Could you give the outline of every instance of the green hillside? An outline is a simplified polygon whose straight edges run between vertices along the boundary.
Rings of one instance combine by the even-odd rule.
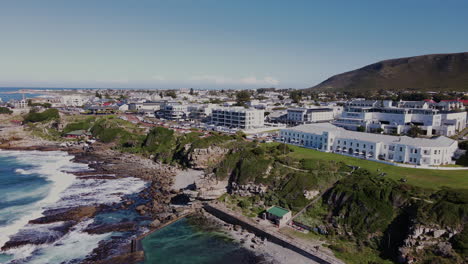
[[[457,91],[468,91],[468,52],[463,53],[443,54],[436,54],[394,59],[378,62],[358,69],[333,76],[321,83],[308,89],[312,91],[341,91],[364,92],[384,90],[391,91],[432,91],[436,92]]]

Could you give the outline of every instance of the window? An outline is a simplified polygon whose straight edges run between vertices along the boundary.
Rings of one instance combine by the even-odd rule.
[[[404,148],[400,147],[400,151],[403,151],[403,149]]]
[[[357,147],[359,147],[359,143],[357,143]]]
[[[414,153],[417,154],[418,152],[417,148],[416,150],[415,148]]]
[[[372,146],[371,144],[370,149],[373,149],[373,145]]]

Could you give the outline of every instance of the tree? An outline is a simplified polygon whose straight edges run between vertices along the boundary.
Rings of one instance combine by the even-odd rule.
[[[424,132],[422,130],[420,127],[416,126],[413,125],[409,130],[408,129],[407,135],[411,137],[416,137]]]
[[[176,93],[174,90],[168,90],[170,91],[166,91],[165,95],[170,97],[174,99],[177,98],[177,94]]]
[[[194,89],[192,88],[190,88],[190,92],[189,93],[190,95],[194,95]]]
[[[236,93],[236,105],[239,106],[246,106],[246,103],[251,101],[251,96],[250,92],[246,90],[243,90]]]
[[[278,99],[280,100],[284,100],[284,96],[280,94],[279,96],[278,94]]]
[[[0,107],[0,114],[12,114],[13,112],[13,111],[6,107]]]
[[[366,130],[364,126],[360,125],[362,126],[357,127],[357,131],[360,132],[365,132],[365,130]]]
[[[95,93],[95,97],[100,98],[98,99],[102,99],[102,95],[97,91]]]
[[[464,142],[460,142],[458,145],[459,149],[466,150],[468,150],[468,141],[462,141]]]
[[[298,90],[294,90],[290,92],[290,97],[293,101],[295,103],[299,103],[302,99],[302,92]]]

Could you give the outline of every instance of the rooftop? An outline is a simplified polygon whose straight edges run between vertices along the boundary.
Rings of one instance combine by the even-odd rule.
[[[432,138],[413,138],[406,136],[395,136],[378,134],[361,132],[351,131],[345,129],[340,127],[335,126],[329,123],[318,123],[316,124],[310,124],[302,125],[286,129],[288,130],[306,133],[321,134],[325,132],[333,133],[336,137],[340,138],[355,139],[363,141],[372,142],[383,142],[389,144],[391,143],[396,144],[401,144],[418,147],[448,147],[457,141],[443,136]]]
[[[288,210],[277,206],[273,206],[271,207],[266,211],[269,213],[274,215],[278,217],[282,217],[290,211]]]

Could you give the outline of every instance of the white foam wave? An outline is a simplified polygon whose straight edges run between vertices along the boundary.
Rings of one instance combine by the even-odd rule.
[[[15,172],[19,174],[26,175],[34,173],[32,172],[27,170],[21,169],[16,169]]]
[[[67,234],[58,240],[51,244],[45,245],[27,245],[9,250],[5,253],[14,255],[14,259],[17,260],[24,261],[24,263],[35,264],[66,263],[72,260],[83,260],[92,250],[98,246],[99,241],[109,238],[112,234],[111,233],[95,235],[82,232],[93,220],[89,220],[85,221],[78,224]]]
[[[19,162],[28,166],[28,170],[17,171],[18,174],[25,173],[34,173],[52,182],[52,188],[44,199],[34,204],[25,206],[20,210],[28,213],[8,226],[0,227],[0,246],[6,242],[10,236],[22,229],[34,229],[38,227],[38,231],[48,226],[27,224],[29,220],[41,217],[43,210],[65,208],[87,205],[110,204],[120,202],[124,195],[136,193],[144,189],[146,183],[139,179],[130,177],[117,179],[78,179],[73,175],[66,172],[90,170],[86,164],[77,164],[70,162],[73,157],[64,152],[14,151],[0,151],[0,156],[9,156],[15,158]],[[18,248],[9,250],[7,254],[14,254],[14,260],[24,260],[28,263],[60,263],[83,258],[98,246],[99,241],[108,238],[112,234],[94,235],[80,232],[93,220],[89,220],[76,226],[70,232],[52,244],[34,245],[28,245]],[[20,193],[9,199],[18,199],[26,195]],[[9,208],[7,213],[12,213],[20,208]]]
[[[32,210],[7,226],[0,227],[0,245],[4,245],[10,236],[16,233],[27,224],[29,220],[37,218],[42,216],[43,207],[57,202],[60,198],[60,194],[72,184],[75,178],[72,174],[62,172],[62,168],[66,165],[71,166],[88,166],[84,164],[80,164],[72,165],[71,159],[74,157],[64,152],[56,151],[47,152],[33,151],[4,151],[0,151],[0,155],[15,158],[18,163],[33,167],[28,172],[36,173],[52,182],[52,186],[45,198],[31,205],[26,206]]]
[[[56,203],[48,207],[51,209],[65,208],[79,206],[105,204],[111,204],[120,202],[123,196],[139,192],[145,187],[146,183],[139,179],[131,177],[115,179],[81,179],[77,180],[62,194],[62,198]]]

